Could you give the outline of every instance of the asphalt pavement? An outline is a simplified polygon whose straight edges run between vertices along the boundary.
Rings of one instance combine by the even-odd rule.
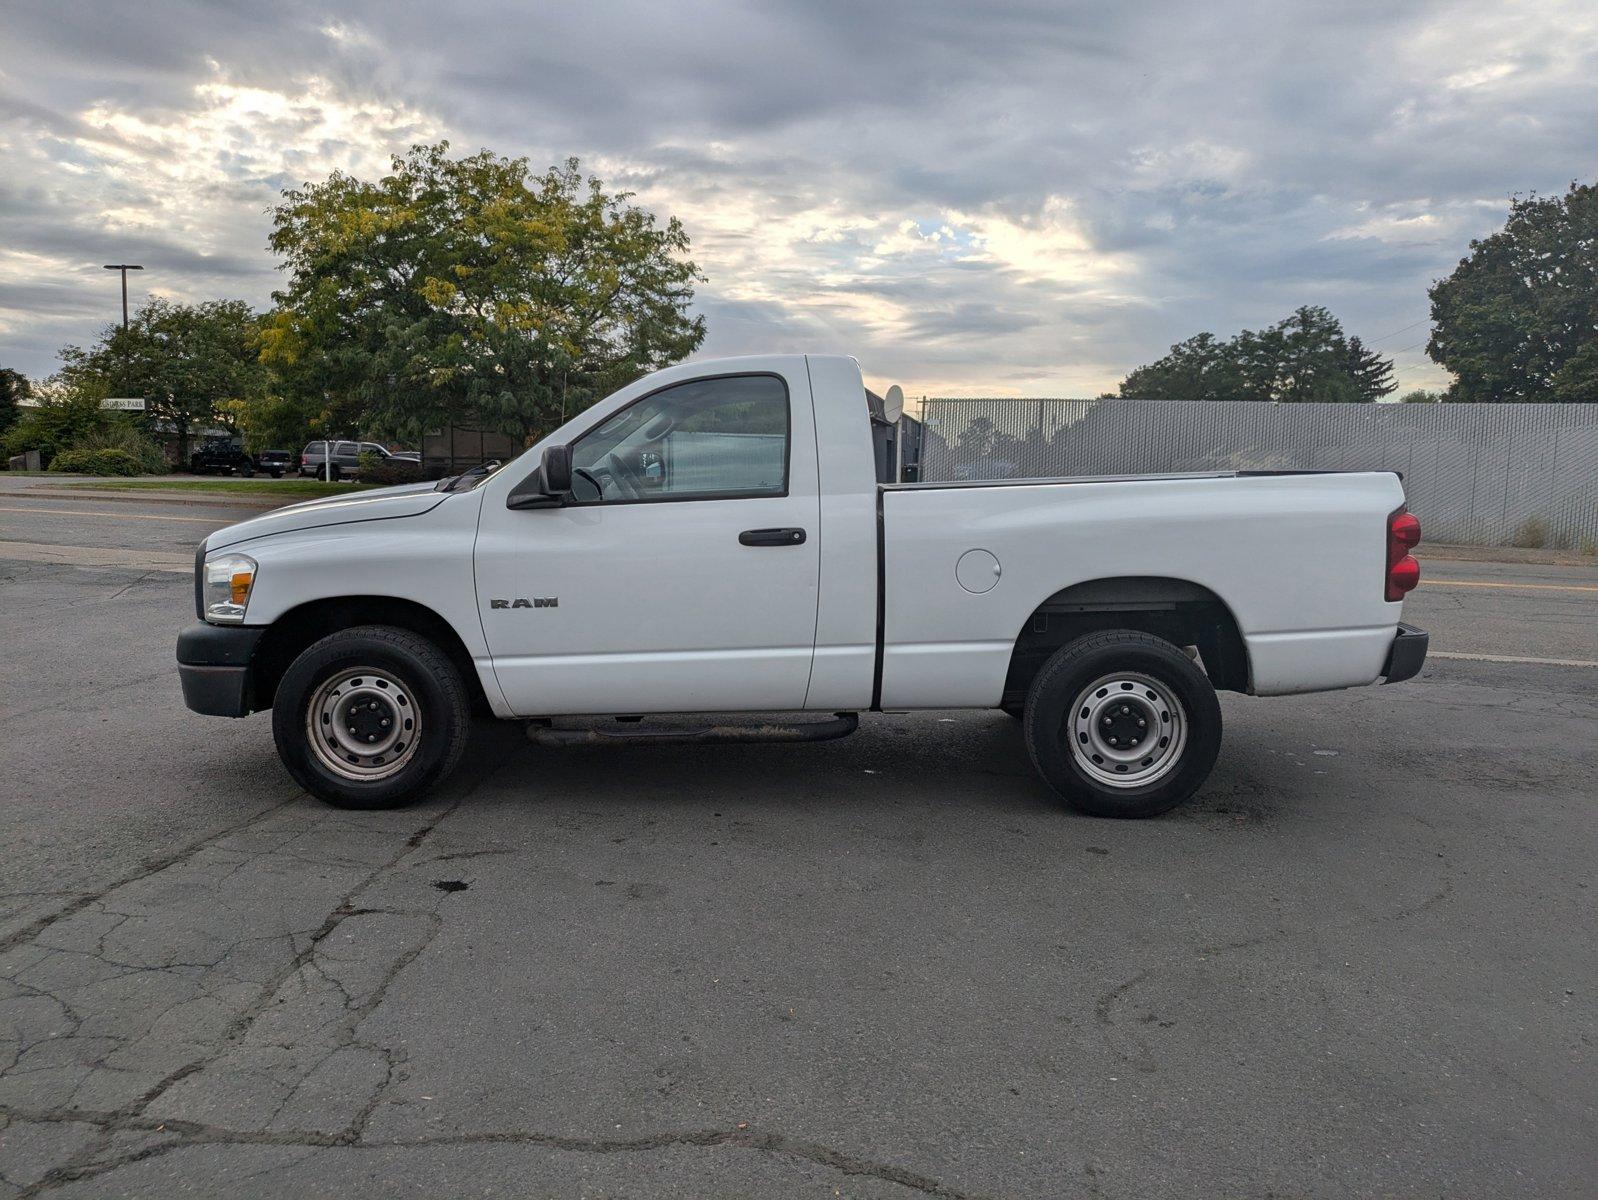
[[[867,716],[855,738],[814,746],[535,749],[512,724],[484,723],[457,778],[423,804],[395,813],[339,813],[302,795],[275,760],[267,714],[233,722],[184,710],[171,652],[192,616],[191,552],[200,535],[254,510],[148,501],[26,496],[6,490],[0,506],[0,1196],[235,1196],[1589,1196],[1598,1173],[1598,952],[1593,893],[1598,797],[1598,567],[1428,561],[1405,618],[1432,630],[1434,655],[1421,677],[1402,686],[1270,700],[1225,695],[1226,742],[1214,776],[1195,802],[1155,822],[1094,821],[1059,808],[1030,770],[1016,723],[994,712]]]

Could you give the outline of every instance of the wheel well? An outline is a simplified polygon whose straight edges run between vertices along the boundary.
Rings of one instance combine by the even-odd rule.
[[[1007,706],[1022,703],[1037,671],[1062,646],[1086,634],[1116,628],[1138,629],[1184,647],[1194,646],[1212,683],[1219,690],[1248,691],[1249,667],[1246,646],[1231,610],[1219,596],[1199,584],[1171,578],[1138,576],[1100,579],[1076,584],[1047,598],[1030,615],[1016,638],[1002,700]]]
[[[462,675],[477,712],[488,712],[488,702],[471,655],[452,626],[432,610],[414,601],[384,596],[349,596],[312,601],[285,612],[269,627],[252,658],[253,710],[270,709],[279,681],[295,658],[314,642],[341,629],[364,625],[385,625],[407,629],[431,640],[448,655]]]

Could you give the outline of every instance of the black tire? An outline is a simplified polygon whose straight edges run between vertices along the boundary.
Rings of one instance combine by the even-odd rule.
[[[1220,749],[1223,722],[1215,691],[1207,676],[1178,647],[1153,635],[1131,630],[1110,630],[1087,635],[1059,649],[1038,672],[1029,691],[1023,723],[1029,755],[1044,780],[1071,806],[1093,816],[1141,819],[1166,812],[1195,794],[1209,776]],[[1073,733],[1079,697],[1092,685],[1119,672],[1145,677],[1179,701],[1185,722],[1166,772],[1143,786],[1115,786],[1095,778],[1074,752],[1073,739],[1088,740],[1085,734]]]
[[[329,481],[337,482],[341,480],[343,473],[341,468],[337,464],[333,464],[328,472]]]
[[[283,470],[272,470],[270,473],[271,478],[275,480],[281,479],[283,475]]]
[[[273,733],[280,757],[292,776],[305,789],[335,807],[354,809],[384,809],[402,807],[445,778],[457,765],[469,737],[470,695],[455,664],[435,643],[409,630],[376,625],[355,627],[329,635],[311,645],[294,660],[278,684],[273,707]],[[345,671],[362,668],[389,675],[412,693],[420,731],[408,762],[397,773],[373,781],[349,779],[330,769],[309,742],[307,711],[322,683]]]
[[[239,473],[242,478],[251,478],[256,474],[255,469],[252,465],[246,464],[240,467]]]

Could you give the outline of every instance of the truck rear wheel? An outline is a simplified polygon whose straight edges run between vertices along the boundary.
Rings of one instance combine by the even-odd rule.
[[[441,780],[456,766],[468,739],[470,699],[459,672],[450,658],[431,641],[408,630],[386,626],[361,626],[333,633],[311,645],[294,660],[278,684],[273,707],[273,734],[281,759],[298,784],[335,807],[358,809],[401,807]]]
[[[1222,717],[1210,679],[1176,646],[1153,635],[1131,630],[1110,630],[1087,635],[1062,647],[1039,671],[1029,691],[1023,723],[1029,753],[1038,772],[1069,805],[1094,816],[1151,817],[1175,807],[1196,792],[1211,772],[1221,743]]]

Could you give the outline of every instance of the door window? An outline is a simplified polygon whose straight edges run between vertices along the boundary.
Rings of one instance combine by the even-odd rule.
[[[677,385],[652,393],[610,417],[573,443],[574,492],[579,502],[602,503],[786,496],[790,424],[787,387],[777,375],[716,376]]]

